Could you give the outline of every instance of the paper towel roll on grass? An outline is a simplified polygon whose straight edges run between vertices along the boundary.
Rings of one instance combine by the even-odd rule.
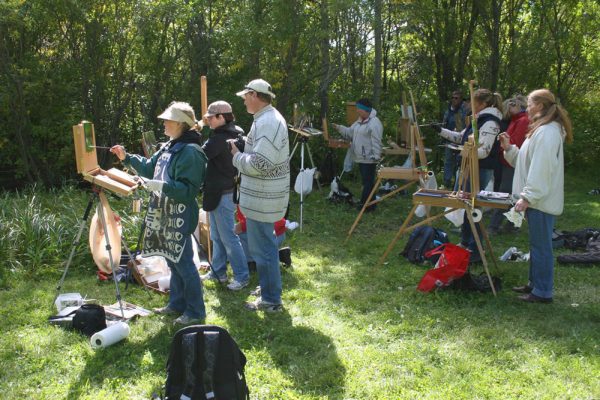
[[[118,322],[94,334],[91,338],[91,346],[95,349],[109,346],[122,340],[128,336],[130,332],[130,329],[128,324],[124,322]]]

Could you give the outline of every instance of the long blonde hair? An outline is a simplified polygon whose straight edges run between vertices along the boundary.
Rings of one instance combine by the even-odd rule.
[[[536,129],[543,125],[549,124],[554,121],[558,122],[563,128],[566,134],[565,139],[566,143],[571,143],[573,140],[572,124],[567,112],[561,105],[557,104],[554,94],[547,89],[539,89],[530,93],[528,97],[531,102],[542,107],[541,111],[530,118],[529,133],[528,131],[527,137],[531,136]]]

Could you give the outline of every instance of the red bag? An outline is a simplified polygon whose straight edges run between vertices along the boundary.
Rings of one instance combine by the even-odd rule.
[[[467,270],[470,256],[470,251],[450,243],[446,243],[431,250],[425,254],[425,258],[429,258],[435,255],[440,255],[435,267],[427,271],[419,283],[417,289],[424,292],[429,292],[438,287],[447,286],[454,279],[462,277]]]

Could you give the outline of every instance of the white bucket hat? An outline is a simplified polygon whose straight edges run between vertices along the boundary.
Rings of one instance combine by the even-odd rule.
[[[252,91],[269,95],[272,99],[276,97],[272,91],[272,87],[269,83],[262,79],[255,79],[248,83],[242,91],[236,93],[236,95],[242,97],[249,92]]]
[[[194,109],[188,103],[184,102],[172,102],[166,110],[157,117],[160,119],[186,123],[192,128],[196,123]]]

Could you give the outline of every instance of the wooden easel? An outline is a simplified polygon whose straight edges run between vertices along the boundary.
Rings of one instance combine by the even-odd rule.
[[[424,145],[416,119],[416,110],[414,99],[410,91],[413,110],[415,116],[415,120],[411,122],[409,129],[408,148],[401,148],[396,144],[392,144],[393,152],[388,152],[385,154],[408,154],[411,158],[411,166],[407,168],[403,167],[382,167],[378,170],[377,179],[372,190],[349,231],[345,240],[347,242],[358,224],[367,208],[384,200],[400,192],[413,184],[419,184],[421,180],[426,174],[427,160]],[[378,199],[374,199],[375,194],[380,186],[383,179],[407,180],[408,182]],[[419,157],[419,166],[417,166],[416,159],[417,150]],[[402,105],[407,109],[406,104]]]
[[[201,117],[205,124],[209,124],[204,117],[205,113],[206,115],[208,105],[207,100],[207,80],[206,76],[201,76],[200,80],[201,108],[201,113],[202,117]],[[210,234],[210,218],[207,214],[207,224],[208,245],[206,250],[207,254],[208,263],[212,262],[212,246]]]
[[[495,288],[489,271],[488,264],[475,224],[474,215],[475,209],[479,207],[489,207],[505,209],[510,207],[509,203],[501,203],[482,200],[475,197],[479,190],[479,170],[476,144],[473,137],[470,137],[461,150],[462,159],[459,180],[459,190],[455,192],[436,190],[421,189],[413,194],[413,206],[406,219],[380,259],[378,265],[382,264],[393,249],[399,238],[404,234],[409,232],[422,225],[429,224],[440,217],[459,209],[464,209],[474,237],[492,292],[496,296]],[[443,212],[429,217],[413,225],[409,225],[419,205],[445,208]],[[489,237],[482,223],[480,229],[496,269],[498,269]],[[471,184],[469,191],[464,190],[469,186],[469,179]]]

